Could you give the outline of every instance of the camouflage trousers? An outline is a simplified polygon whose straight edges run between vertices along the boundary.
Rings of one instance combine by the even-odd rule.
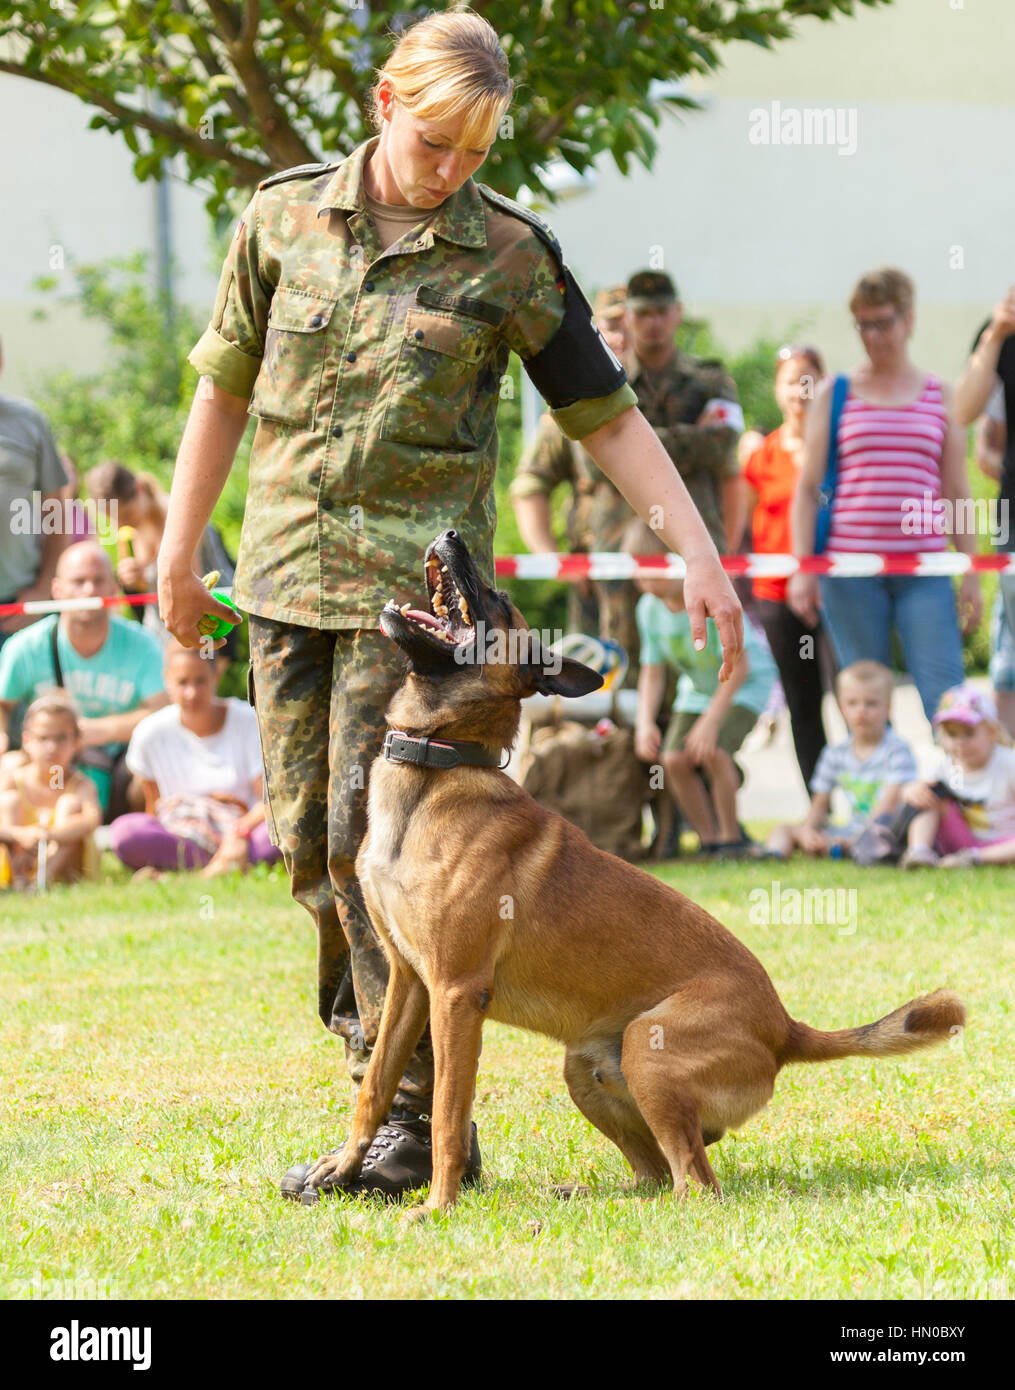
[[[293,896],[313,917],[318,934],[318,1011],[325,1026],[345,1039],[348,1072],[356,1085],[362,1080],[377,1033],[387,984],[387,961],[366,909],[353,865],[366,828],[367,785],[371,763],[382,747],[385,728],[384,713],[405,672],[397,647],[377,629],[329,631],[286,624],[249,614],[250,665],[247,698],[256,708],[264,762],[264,794],[269,833],[283,855]],[[430,1114],[433,1085],[433,1057],[427,1028],[402,1079],[394,1103],[407,1111]]]

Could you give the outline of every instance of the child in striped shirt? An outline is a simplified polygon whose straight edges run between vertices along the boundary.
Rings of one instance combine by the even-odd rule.
[[[813,855],[828,855],[836,848],[848,853],[870,819],[895,812],[901,804],[904,786],[916,778],[916,763],[909,745],[888,725],[894,683],[892,673],[877,661],[861,660],[841,670],[836,683],[838,702],[851,737],[842,743],[824,748],[810,783],[812,795],[809,813],[800,825],[781,825],[771,833],[766,848],[773,857],[785,858],[797,849]],[[845,796],[849,813],[844,825],[830,825],[831,796],[836,787]]]

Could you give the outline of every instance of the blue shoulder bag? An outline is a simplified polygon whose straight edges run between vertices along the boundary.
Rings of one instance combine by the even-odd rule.
[[[836,377],[833,389],[829,427],[829,444],[826,470],[819,496],[819,505],[816,518],[814,550],[815,555],[824,553],[827,544],[831,520],[831,514],[837,479],[838,447],[838,429],[843,407],[849,391],[849,379],[847,375],[841,374]]]

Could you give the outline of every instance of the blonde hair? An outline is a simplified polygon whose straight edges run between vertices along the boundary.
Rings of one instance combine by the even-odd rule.
[[[511,100],[514,85],[509,75],[507,59],[494,28],[479,15],[464,9],[434,14],[405,30],[377,76],[390,78],[396,98],[412,116],[423,120],[446,121],[463,117],[462,141],[465,148],[482,149],[492,144],[501,119]],[[380,130],[381,120],[376,106],[377,81],[371,93],[371,114],[375,127]]]
[[[37,718],[48,715],[58,717],[63,717],[70,723],[76,739],[80,737],[80,730],[77,707],[68,695],[57,692],[49,692],[34,700],[29,706],[22,721],[22,734],[28,730],[31,723]]]
[[[885,666],[877,661],[866,659],[855,662],[842,669],[837,675],[835,685],[836,693],[841,699],[843,683],[848,679],[858,685],[879,686],[884,699],[890,704],[894,691],[894,678],[892,672]]]
[[[901,316],[912,312],[915,298],[915,284],[906,273],[898,269],[887,267],[867,273],[857,282],[849,301],[850,312],[855,314],[860,307],[871,307],[892,306]]]

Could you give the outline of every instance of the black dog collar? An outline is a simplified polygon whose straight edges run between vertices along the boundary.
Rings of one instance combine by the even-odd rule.
[[[417,766],[448,770],[464,765],[504,768],[508,761],[502,763],[499,755],[474,742],[413,736],[390,729],[385,736],[383,754],[387,760],[412,764]]]

